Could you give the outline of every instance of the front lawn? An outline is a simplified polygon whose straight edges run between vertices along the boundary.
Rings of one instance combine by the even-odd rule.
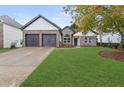
[[[69,87],[73,86],[78,87],[84,87],[89,86],[87,87],[94,86],[104,86],[124,86],[124,63],[122,62],[116,61],[111,59],[107,59],[100,56],[98,54],[99,51],[107,50],[111,50],[110,49],[104,48],[97,48],[89,47],[91,48],[86,48],[68,49],[56,49],[45,59],[43,63],[39,65],[37,69],[23,82],[21,86],[38,86],[36,87],[43,86],[56,87],[65,86]]]
[[[6,52],[11,50],[13,49],[7,48],[0,48],[0,53]]]

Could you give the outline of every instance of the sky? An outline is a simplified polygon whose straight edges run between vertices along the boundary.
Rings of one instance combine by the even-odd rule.
[[[56,24],[62,28],[66,26],[72,25],[71,24],[71,20],[72,20],[70,15],[65,14],[63,11],[63,6],[57,5],[59,6],[55,5],[57,6],[53,5],[39,5],[41,6],[36,5],[28,6],[30,5],[24,6],[25,5],[19,6],[15,5],[17,6],[12,5],[8,6],[2,6],[1,4],[0,9],[0,15],[7,15],[14,19],[18,22],[22,24],[23,25],[39,14],[40,14]]]

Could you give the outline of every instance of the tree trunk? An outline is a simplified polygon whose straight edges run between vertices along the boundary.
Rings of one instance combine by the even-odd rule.
[[[100,33],[100,46],[102,46],[102,35]]]
[[[100,32],[99,34],[100,38],[99,36],[100,40],[100,46],[102,46],[102,33]]]
[[[124,45],[123,44],[124,40],[124,36],[123,32],[120,32],[121,38],[121,40],[120,45],[122,49],[124,49]]]

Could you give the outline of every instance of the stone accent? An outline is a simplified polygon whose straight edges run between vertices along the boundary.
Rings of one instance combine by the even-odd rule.
[[[3,48],[3,25],[4,24],[0,23],[0,48]]]
[[[72,45],[74,44],[73,37],[74,32],[70,29],[68,28],[67,28],[63,30],[62,33],[62,41],[64,45],[64,36],[67,34],[70,36],[71,40],[69,44]]]

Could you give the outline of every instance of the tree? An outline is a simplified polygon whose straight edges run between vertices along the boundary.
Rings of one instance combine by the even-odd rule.
[[[104,32],[106,33],[110,32],[114,33],[115,32],[119,32],[121,36],[121,41],[123,41],[124,37],[123,32],[124,34],[124,6],[109,6],[111,5],[106,6],[94,5],[96,6],[84,5],[81,5],[77,6],[66,6],[64,7],[65,13],[70,13],[68,14],[72,15],[73,23],[75,23],[76,24],[78,28],[77,30],[79,31],[83,31],[85,33],[89,32],[87,31],[92,31],[96,30],[99,34],[101,38],[102,37],[102,33]],[[102,39],[99,40],[102,42]]]
[[[112,32],[119,32],[121,36],[121,41],[123,41],[124,39],[124,6],[111,6],[106,12],[104,24],[105,31]]]
[[[65,13],[70,13],[68,14],[72,15],[73,22],[77,25],[78,29],[76,30],[81,31],[85,33],[87,33],[89,31],[91,31],[96,32],[93,30],[96,30],[96,27],[98,28],[97,24],[95,24],[99,22],[97,21],[96,23],[96,18],[98,20],[99,17],[97,17],[100,13],[101,9],[102,11],[102,6],[85,6],[82,5],[78,6],[68,6],[64,7],[65,11]],[[103,34],[101,33],[102,31],[101,32],[99,28],[98,32],[99,31],[100,38],[100,42],[102,42],[101,36]]]

